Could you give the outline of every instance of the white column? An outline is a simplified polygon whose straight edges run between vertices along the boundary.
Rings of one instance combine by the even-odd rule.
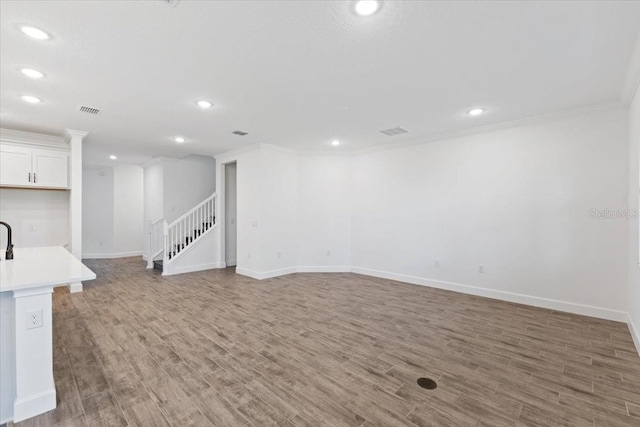
[[[78,260],[82,260],[82,144],[83,138],[89,133],[83,131],[68,129],[66,131],[69,138],[70,152],[70,213],[69,217],[70,243],[70,251]],[[69,289],[71,293],[82,291],[82,282],[69,283]]]
[[[54,384],[53,371],[52,314],[52,299],[53,285],[21,291],[13,291],[14,302],[15,336],[15,398],[13,408],[13,421],[17,422],[51,410],[56,407],[56,392]]]

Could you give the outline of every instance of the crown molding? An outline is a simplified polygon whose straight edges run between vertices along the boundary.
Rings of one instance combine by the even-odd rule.
[[[237,155],[245,153],[258,150],[261,148],[261,144],[252,144],[240,148],[228,151],[213,155],[214,158],[218,164],[226,163],[232,161],[236,160]]]
[[[145,169],[152,166],[163,163],[164,162],[174,162],[178,160],[177,158],[173,158],[165,157],[157,156],[159,157],[151,157],[150,159],[139,164],[139,166]]]
[[[308,150],[302,150],[297,152],[301,156],[316,156],[336,158],[348,158],[352,157],[355,153],[354,151],[343,150],[337,151],[341,149],[339,148],[336,150],[320,150],[316,149]]]
[[[90,133],[85,131],[80,130],[70,129],[65,129],[65,135],[66,135],[70,137],[78,137],[83,138]]]
[[[618,101],[604,103],[546,114],[519,119],[478,127],[417,137],[398,142],[391,142],[352,151],[355,155],[427,143],[457,138],[482,134],[521,127],[529,125],[565,119],[594,113],[621,110],[626,110],[627,106]]]
[[[277,151],[286,154],[297,154],[299,151],[288,148],[282,147],[276,145],[265,143],[260,143],[258,144],[260,148],[273,151]]]
[[[4,142],[28,145],[52,148],[50,147],[68,149],[68,145],[64,138],[59,136],[50,135],[28,132],[9,129],[4,128],[0,128],[0,139]]]

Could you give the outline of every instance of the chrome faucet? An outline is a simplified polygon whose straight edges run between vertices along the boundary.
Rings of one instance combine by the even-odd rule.
[[[10,260],[14,258],[13,253],[12,234],[12,230],[10,225],[5,222],[0,221],[0,224],[4,225],[7,228],[8,232],[7,244],[6,255],[5,260]]]

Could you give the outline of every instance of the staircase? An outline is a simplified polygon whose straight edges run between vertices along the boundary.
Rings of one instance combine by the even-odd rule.
[[[215,210],[216,206],[216,192],[171,223],[163,219],[153,222],[149,222],[148,231],[147,269],[156,268],[166,274],[167,267],[196,246],[198,242],[215,228],[216,222]]]

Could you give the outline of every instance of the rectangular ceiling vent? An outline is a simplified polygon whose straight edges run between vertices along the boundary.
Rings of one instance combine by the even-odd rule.
[[[246,132],[241,131],[238,130],[231,132],[236,135],[243,136],[248,135],[248,133]]]
[[[382,130],[380,130],[380,132],[388,136],[393,136],[407,133],[409,132],[408,130],[398,126],[398,127]]]
[[[96,115],[100,113],[100,110],[96,108],[85,106],[79,106],[78,109],[81,113],[82,112],[89,114]]]

